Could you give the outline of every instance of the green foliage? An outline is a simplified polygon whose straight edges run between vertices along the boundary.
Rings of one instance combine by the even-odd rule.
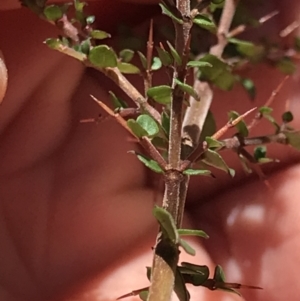
[[[50,6],[46,6],[43,12],[46,18],[50,21],[56,21],[61,18],[62,18],[64,12],[63,11],[58,5],[48,5]]]
[[[248,130],[247,126],[244,120],[240,120],[235,126],[239,134],[244,137],[247,137],[249,133]],[[231,121],[235,120],[236,119],[241,115],[235,111],[230,111],[229,113],[228,111],[228,116]]]
[[[201,230],[185,229],[179,229],[177,230],[179,235],[182,236],[198,236],[203,238],[208,239],[209,237],[205,232]]]
[[[199,14],[193,19],[193,23],[204,29],[205,29],[213,33],[216,33],[217,29],[217,27],[213,20],[209,15],[205,14]]]
[[[194,89],[193,87],[187,84],[181,82],[177,79],[175,79],[175,82],[182,91],[188,94],[194,98],[195,100],[200,101],[199,95],[198,94]]]
[[[206,137],[205,140],[209,148],[210,149],[214,150],[223,148],[225,146],[224,142],[219,141],[210,137]]]
[[[273,109],[269,107],[264,106],[259,108],[259,113],[266,119],[270,122],[271,122],[275,128],[277,134],[280,130],[280,127],[276,121],[273,117],[272,115]]]
[[[117,67],[118,63],[117,61],[117,57],[115,53],[111,48],[106,45],[100,45],[91,49],[90,52],[89,57],[88,55],[89,60],[94,66],[102,68],[113,67]]]
[[[157,102],[158,103],[166,105],[171,103],[172,89],[170,86],[162,85],[160,86],[158,86],[150,88],[147,91],[147,96],[151,98]]]
[[[251,79],[247,78],[239,78],[239,81],[244,88],[247,92],[251,100],[254,100],[256,96],[256,88],[254,83]]]
[[[179,245],[183,248],[186,253],[192,256],[195,256],[196,252],[188,243],[188,242],[182,239],[179,239]]]
[[[142,65],[145,70],[147,69],[147,60],[144,54],[139,51],[137,51],[138,55]]]
[[[151,67],[151,70],[154,71],[159,70],[162,66],[162,62],[159,57],[154,57],[153,60]]]
[[[113,106],[115,109],[128,108],[128,104],[121,99],[116,96],[112,91],[109,91],[110,97],[111,103],[112,101]]]
[[[173,63],[173,59],[171,55],[165,50],[159,47],[156,47],[157,52],[159,57],[161,61],[164,66],[169,66]]]
[[[205,67],[212,67],[212,65],[208,62],[201,61],[197,60],[199,61],[190,61],[187,63],[187,67],[194,67],[192,68],[196,67],[200,68]]]
[[[160,3],[159,6],[161,7],[162,11],[163,14],[169,17],[176,22],[180,24],[183,24],[183,20],[181,18],[180,12],[178,10],[171,7],[171,8],[166,7],[164,4]]]
[[[130,49],[124,49],[119,52],[119,56],[122,61],[123,62],[128,63],[132,60],[134,55],[134,51]]]
[[[153,118],[148,115],[144,114],[140,115],[139,115],[136,121],[147,133],[148,136],[154,136],[159,132],[159,128],[156,122]]]
[[[179,242],[179,237],[175,224],[174,220],[171,214],[166,210],[160,207],[156,206],[155,206],[153,210],[153,214],[159,223],[165,236],[175,243],[175,244]]]
[[[219,153],[210,149],[207,149],[201,156],[201,162],[205,163],[205,164],[221,170],[224,171],[233,177],[235,175],[235,171],[232,169],[228,167],[224,160]]]
[[[284,73],[289,75],[294,73],[296,70],[296,66],[294,62],[289,58],[287,57],[285,57],[278,61],[276,65],[279,70]]]
[[[119,63],[118,61],[117,66],[121,73],[128,74],[139,74],[141,72],[139,68],[134,65],[130,63],[120,62]]]
[[[132,153],[136,155],[139,160],[147,167],[153,171],[157,173],[162,173],[164,172],[162,168],[160,166],[156,161],[149,158],[134,151],[130,151],[127,153]]]
[[[287,140],[288,144],[299,151],[300,151],[300,131],[283,131],[283,133],[287,138]]]
[[[186,287],[184,279],[179,269],[177,267],[176,272],[175,279],[174,290],[179,300],[180,301],[189,301],[190,299],[190,295]]]
[[[200,79],[202,80],[206,80],[211,82],[221,89],[224,90],[231,90],[235,82],[235,78],[230,69],[228,65],[219,59],[215,56],[210,54],[206,54],[198,61],[203,62],[205,62],[211,65],[206,67],[204,65],[201,69],[200,74]]]
[[[293,119],[293,115],[292,112],[288,111],[286,113],[285,111],[282,115],[282,120],[284,123],[288,123],[292,121],[293,121],[294,117]]]
[[[177,65],[179,65],[179,67],[182,63],[182,59],[181,57],[173,46],[169,41],[166,41],[167,44],[170,50],[172,56]]]
[[[110,38],[111,36],[110,34],[104,31],[100,30],[93,30],[92,32],[91,30],[90,36],[95,39],[101,40],[103,39]]]
[[[50,48],[56,50],[62,45],[62,43],[59,39],[49,38],[45,40],[45,44]]]
[[[190,175],[194,175],[199,176],[197,175],[208,176],[212,176],[212,175],[211,171],[207,170],[199,169],[187,169],[183,171],[183,174]]]

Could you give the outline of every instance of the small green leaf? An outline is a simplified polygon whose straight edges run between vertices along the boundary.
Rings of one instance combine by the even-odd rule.
[[[196,67],[201,69],[203,67],[212,67],[212,66],[209,62],[197,61],[190,61],[187,63],[187,67]]]
[[[266,158],[267,150],[268,149],[264,146],[259,146],[255,148],[254,151],[254,157],[257,162],[259,162],[260,159],[265,158]]]
[[[265,47],[261,45],[256,45],[251,42],[237,39],[235,38],[230,38],[228,41],[231,43],[236,45],[237,49],[238,52],[243,56],[253,61],[259,61],[263,56],[265,52]]]
[[[74,0],[74,6],[75,10],[79,12],[83,12],[83,8],[88,4],[85,2],[83,2],[79,0]]]
[[[206,239],[210,238],[209,237],[205,232],[201,230],[185,229],[179,229],[177,230],[179,235],[182,236],[186,235],[191,236],[198,236],[202,237]]]
[[[184,262],[181,263],[182,267],[178,267],[184,279],[185,283],[190,283],[194,285],[195,286],[200,286],[204,284],[202,283],[205,283],[209,276],[209,269],[207,266],[203,265],[202,266]]]
[[[172,64],[173,62],[172,56],[165,50],[159,47],[156,47],[157,52],[159,57],[161,61],[164,66],[168,66]]]
[[[151,98],[157,102],[161,104],[167,104],[171,103],[172,92],[172,88],[170,86],[162,85],[163,86],[158,86],[150,88],[147,91],[147,96]]]
[[[132,153],[136,155],[139,160],[147,167],[153,171],[157,173],[163,173],[163,170],[157,162],[149,158],[134,151],[130,151],[127,153]]]
[[[93,24],[95,21],[95,16],[93,15],[86,17],[86,24],[89,25]]]
[[[216,33],[217,28],[216,25],[212,19],[208,15],[204,14],[199,14],[193,19],[193,23],[199,26],[200,27],[205,29],[213,33]]]
[[[126,121],[128,126],[136,136],[140,138],[146,136],[148,136],[148,134],[145,129],[143,129],[141,125],[137,123],[134,119],[130,119]]]
[[[50,5],[46,7],[45,6],[44,12],[43,12],[48,21],[56,21],[61,18],[62,18],[63,14],[63,12],[61,8],[57,5]]]
[[[286,74],[293,74],[296,70],[297,69],[295,64],[290,58],[284,57],[286,58],[281,59],[276,65],[278,69],[282,72]]]
[[[300,151],[300,131],[283,131],[283,135],[284,133],[287,138],[288,142],[289,145],[293,147],[299,151]]]
[[[167,8],[164,4],[160,3],[159,6],[161,7],[162,11],[163,14],[166,15],[176,22],[180,24],[183,24],[183,20],[181,20],[180,15],[181,14],[177,14],[177,16]]]
[[[180,301],[189,301],[190,299],[190,295],[186,287],[183,276],[182,275],[177,266],[175,278],[174,291],[176,294],[179,300]]]
[[[178,243],[179,241],[179,235],[178,235],[174,220],[169,212],[161,207],[155,206],[153,210],[153,214],[159,223],[165,234],[169,239],[175,243]]]
[[[80,51],[85,54],[88,55],[90,51],[91,45],[90,39],[89,38],[81,42],[80,47]]]
[[[176,50],[169,41],[166,41],[171,52],[171,54],[174,60],[177,64],[178,65],[180,66],[182,64],[182,60],[180,56]]]
[[[282,114],[282,120],[284,123],[288,123],[292,121],[293,121],[293,116],[292,112],[288,111]]]
[[[137,123],[141,125],[142,128],[146,131],[148,136],[154,136],[159,132],[159,128],[156,122],[153,118],[148,115],[144,114],[141,115],[136,119]]]
[[[240,120],[235,126],[238,131],[243,137],[247,137],[249,133],[248,130],[246,123],[245,124],[244,120]],[[234,120],[240,116],[236,111],[231,111],[227,113],[229,114],[228,115],[229,119]]]
[[[111,36],[110,34],[104,31],[100,30],[94,30],[92,31],[91,31],[90,35],[92,38],[101,40],[103,39],[110,38]]]
[[[212,175],[211,171],[207,170],[199,169],[201,170],[197,169],[187,169],[183,171],[183,174],[187,175],[191,175],[191,176],[195,175],[198,176],[196,175],[206,176],[210,176]]]
[[[274,110],[270,107],[262,106],[264,107],[260,107],[259,110],[259,112],[263,115],[267,114],[268,115],[272,113],[273,111]]]
[[[179,243],[182,248],[183,248],[186,253],[190,255],[195,256],[196,252],[185,240],[181,239],[179,239]]]
[[[123,62],[128,63],[132,60],[134,55],[134,51],[130,49],[124,49],[119,52],[119,56]]]
[[[139,57],[142,65],[145,70],[147,69],[147,60],[143,53],[139,51],[137,51]]]
[[[187,84],[181,82],[177,79],[175,79],[175,82],[179,87],[182,91],[192,96],[195,100],[200,101],[200,98],[198,94],[193,88],[193,87]]]
[[[206,66],[208,67],[203,66],[200,70],[200,79],[205,80],[207,80],[213,83],[218,87],[223,90],[231,90],[236,80],[234,75],[232,74],[229,66],[225,63],[215,56],[210,54],[208,54],[204,56],[198,61],[210,63],[209,64],[213,67]]]
[[[112,49],[105,45],[100,45],[91,49],[88,57],[91,63],[96,66],[102,68],[113,67],[117,67],[117,58],[115,53]]]
[[[117,66],[121,73],[128,74],[138,74],[140,73],[140,69],[134,65],[130,63],[120,62],[118,62]]]
[[[210,137],[206,137],[205,140],[206,141],[209,148],[220,149],[224,147],[226,145],[222,142],[217,140]]]
[[[251,100],[254,100],[256,96],[256,88],[253,81],[251,79],[247,78],[242,78],[240,81],[243,87],[244,87],[248,94]]]
[[[128,107],[127,103],[123,101],[123,100],[119,98],[111,91],[109,91],[111,101],[113,105],[114,109],[127,108],[128,108]]]
[[[151,70],[155,71],[160,69],[162,67],[162,63],[159,57],[154,57],[153,60],[151,67]]]
[[[219,265],[218,264],[215,268],[214,275],[213,279],[217,282],[224,282],[226,281],[225,276],[225,274],[221,266]]]
[[[57,50],[62,44],[60,40],[55,38],[49,38],[47,39],[46,39],[44,43],[50,48],[53,49]]]
[[[214,151],[210,149],[208,149],[202,154],[201,159],[201,161],[206,164],[215,168],[222,170],[226,172],[233,177],[235,175],[235,171],[233,169],[229,168],[221,156],[221,155]]]

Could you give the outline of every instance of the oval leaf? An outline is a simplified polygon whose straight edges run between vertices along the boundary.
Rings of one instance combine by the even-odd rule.
[[[90,35],[92,38],[101,40],[102,39],[110,38],[111,36],[110,34],[104,31],[98,30],[93,30],[90,34]]]
[[[157,102],[161,104],[167,104],[171,103],[172,89],[170,86],[162,85],[163,86],[159,86],[153,87],[147,90],[147,96],[150,97]]]
[[[117,58],[115,52],[110,48],[106,45],[101,45],[95,47],[91,49],[88,57],[91,63],[96,66],[102,68],[112,67],[116,67],[117,65]]]
[[[54,21],[58,20],[58,19],[62,18],[63,14],[63,12],[61,8],[59,6],[55,5],[48,5],[44,10],[44,14],[47,19],[47,20]]]
[[[136,120],[139,125],[147,132],[148,136],[152,136],[156,135],[159,131],[159,128],[155,120],[151,117],[149,115],[143,114],[144,115],[140,115]]]
[[[121,62],[119,62],[118,65],[117,65],[121,73],[128,74],[138,74],[140,73],[140,69],[134,65],[129,63]]]

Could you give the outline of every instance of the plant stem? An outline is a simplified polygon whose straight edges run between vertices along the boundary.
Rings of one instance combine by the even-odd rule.
[[[184,93],[176,85],[175,80],[177,79],[184,83],[187,75],[186,65],[189,51],[190,33],[192,25],[190,18],[190,0],[177,0],[177,8],[180,12],[184,21],[182,25],[174,23],[176,33],[175,44],[175,48],[183,60],[181,65],[175,64],[173,78],[173,96],[171,104],[168,161],[168,169],[165,174],[165,190],[163,202],[163,207],[170,212],[176,224],[177,229],[181,227],[188,184],[189,177],[183,175],[180,169],[181,163],[181,133],[183,114]],[[170,301],[173,290],[175,281],[176,269],[179,258],[179,252],[178,245],[168,239],[159,232],[152,266],[151,285],[149,289],[148,301]]]

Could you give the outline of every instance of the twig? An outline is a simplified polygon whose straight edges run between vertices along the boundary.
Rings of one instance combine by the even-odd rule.
[[[280,83],[274,91],[273,90],[269,98],[264,105],[265,107],[269,107],[273,102],[275,98],[278,94],[282,88],[289,77],[289,75],[287,75]],[[259,122],[262,118],[263,117],[262,113],[258,112],[255,116],[254,118],[248,126],[247,126],[249,131],[253,129]]]
[[[224,126],[214,134],[210,137],[217,140],[226,133],[229,129],[234,127],[235,126],[247,116],[251,113],[257,109],[256,107],[249,110],[245,113],[236,118],[237,119],[231,120]]]

